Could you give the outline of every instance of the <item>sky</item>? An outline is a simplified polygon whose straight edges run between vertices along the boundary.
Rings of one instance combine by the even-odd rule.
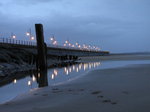
[[[150,52],[150,44],[149,46],[150,38],[150,13],[149,15],[150,7],[150,0],[0,0],[0,37],[9,38],[12,31],[17,37],[17,39],[24,40],[30,40],[25,34],[31,27],[32,31],[32,34],[35,35],[35,24],[39,23],[43,24],[44,30],[45,42],[50,43],[49,38],[54,35],[55,38],[61,46],[65,40],[69,40],[73,45],[76,41],[80,44],[94,45],[99,47],[103,50],[109,51],[113,53],[124,52]]]

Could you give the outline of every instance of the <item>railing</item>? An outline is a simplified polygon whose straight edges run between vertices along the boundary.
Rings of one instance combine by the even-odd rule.
[[[9,44],[22,45],[35,46],[36,46],[36,42],[26,41],[22,40],[18,40],[9,38],[0,38],[0,43],[4,43],[7,44],[5,43]]]
[[[33,46],[36,46],[38,44],[35,42],[21,40],[19,40],[8,38],[0,38],[0,43],[10,44],[19,45]],[[76,50],[87,51],[92,51],[97,52],[99,51],[86,49],[82,48],[72,47],[67,46],[57,45],[47,44],[47,47],[55,48],[59,48],[63,49],[61,48],[68,49]]]
[[[47,44],[47,47],[56,48],[60,48],[60,49],[64,48],[64,49],[77,50],[86,51],[90,51],[99,52],[96,50],[90,50],[92,49],[88,50],[90,49],[80,48],[75,47],[65,46],[59,45]]]

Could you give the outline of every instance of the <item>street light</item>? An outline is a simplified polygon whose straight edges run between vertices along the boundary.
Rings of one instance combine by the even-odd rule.
[[[26,36],[27,36],[31,39],[29,40],[34,40],[35,39],[31,32],[31,28],[30,27],[29,32],[26,32]]]
[[[67,44],[70,42],[67,40],[64,42]]]
[[[30,36],[30,33],[28,32],[25,33],[27,34],[25,35]]]
[[[53,45],[57,45],[58,43],[54,37],[55,36],[51,37],[50,36],[50,40]]]
[[[63,45],[66,46],[66,44]]]
[[[80,43],[76,43],[76,46],[80,45],[78,44]]]
[[[34,36],[31,36],[31,40],[34,40],[35,39]]]
[[[14,39],[17,37],[14,35],[11,37]]]
[[[14,39],[16,39],[16,34],[15,36],[12,32],[11,34],[11,38]]]
[[[51,37],[50,40],[53,41],[54,39],[54,37]]]

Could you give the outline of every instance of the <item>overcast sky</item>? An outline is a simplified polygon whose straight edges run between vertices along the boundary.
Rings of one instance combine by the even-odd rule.
[[[146,51],[150,51],[150,13],[150,0],[2,0],[0,2],[0,37],[9,37],[11,32],[17,35],[17,39],[23,39],[30,40],[25,36],[25,32],[31,27],[34,34],[34,23],[42,23],[44,27],[45,33],[45,39],[48,43],[49,38],[54,34],[56,39],[61,45],[67,38],[71,43],[75,43],[77,40],[81,44],[86,44],[95,45],[99,46],[103,50],[108,50],[111,52],[131,52]]]

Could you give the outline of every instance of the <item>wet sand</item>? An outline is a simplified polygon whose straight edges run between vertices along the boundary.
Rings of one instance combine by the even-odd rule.
[[[117,61],[121,60],[119,61],[128,60],[150,60],[150,54],[137,54],[139,55],[135,54],[128,54],[130,55],[126,54],[121,54],[117,55],[113,55],[103,56],[99,56],[89,57],[91,58],[87,57],[80,57],[80,59],[86,62],[87,61],[97,61],[95,60],[100,61]]]
[[[89,112],[150,112],[150,84],[149,78],[150,80],[150,64],[141,64],[139,65],[128,66],[117,68],[105,69],[92,71],[80,78],[76,80],[63,84],[63,85],[47,87],[39,89],[35,89],[27,93],[21,95],[17,97],[13,100],[4,104],[0,104],[0,112],[51,112]],[[140,59],[135,56],[136,60],[140,60]],[[143,56],[142,60],[145,59]],[[120,59],[120,57],[117,58]],[[106,57],[109,58],[111,57]]]

